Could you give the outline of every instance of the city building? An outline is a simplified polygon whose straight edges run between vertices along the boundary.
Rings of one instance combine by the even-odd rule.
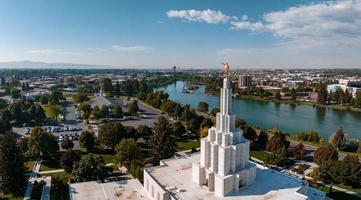
[[[252,85],[252,77],[248,75],[239,75],[238,79],[239,81],[238,85],[240,86],[238,87],[247,87]]]
[[[229,66],[225,63],[225,76],[221,93],[220,113],[217,113],[216,126],[209,129],[207,138],[201,139],[201,152],[160,161],[160,166],[158,166],[144,169],[144,189],[150,199],[154,200],[199,199],[217,200],[254,199],[301,200],[321,200],[325,199],[325,193],[310,187],[307,182],[260,165],[249,160],[249,141],[244,138],[242,130],[235,128],[235,115],[232,114],[232,98],[231,81],[228,75]]]

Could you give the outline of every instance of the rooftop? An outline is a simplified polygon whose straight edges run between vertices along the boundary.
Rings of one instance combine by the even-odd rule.
[[[121,200],[125,199],[130,200],[149,200],[140,182],[136,179],[130,179],[128,180],[116,181],[114,182],[100,183],[93,181],[89,182],[77,183],[70,184],[70,188],[72,200],[98,200],[102,199],[113,200]]]
[[[162,161],[165,165],[148,169],[149,174],[155,178],[161,185],[173,194],[178,199],[191,199],[198,200],[202,199],[217,200],[224,199],[228,200],[239,199],[242,195],[242,199],[249,200],[265,199],[292,200],[296,200],[307,199],[307,197],[296,192],[308,184],[303,181],[257,164],[257,175],[256,182],[252,185],[241,188],[239,192],[223,198],[216,197],[213,193],[208,192],[206,188],[200,187],[192,182],[192,163],[197,163],[200,159],[200,153],[190,155]],[[317,190],[310,189],[307,194],[309,199],[320,199],[320,197],[326,195],[322,192]]]

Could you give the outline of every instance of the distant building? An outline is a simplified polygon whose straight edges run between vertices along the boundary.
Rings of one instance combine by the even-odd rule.
[[[247,87],[252,85],[252,77],[248,75],[239,75],[238,80],[239,78],[239,87]]]

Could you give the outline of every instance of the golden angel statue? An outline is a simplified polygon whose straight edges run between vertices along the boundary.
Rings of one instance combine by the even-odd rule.
[[[224,67],[224,76],[227,77],[229,76],[229,64],[227,63],[223,63]]]

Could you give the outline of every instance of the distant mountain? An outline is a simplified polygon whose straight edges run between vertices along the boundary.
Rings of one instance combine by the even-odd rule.
[[[24,61],[15,61],[13,62],[0,62],[0,68],[19,68],[17,69],[26,68],[38,68],[42,69],[47,68],[75,68],[84,69],[95,68],[93,69],[100,68],[125,68],[123,67],[114,66],[100,65],[81,64],[69,63],[48,63],[44,62]]]

